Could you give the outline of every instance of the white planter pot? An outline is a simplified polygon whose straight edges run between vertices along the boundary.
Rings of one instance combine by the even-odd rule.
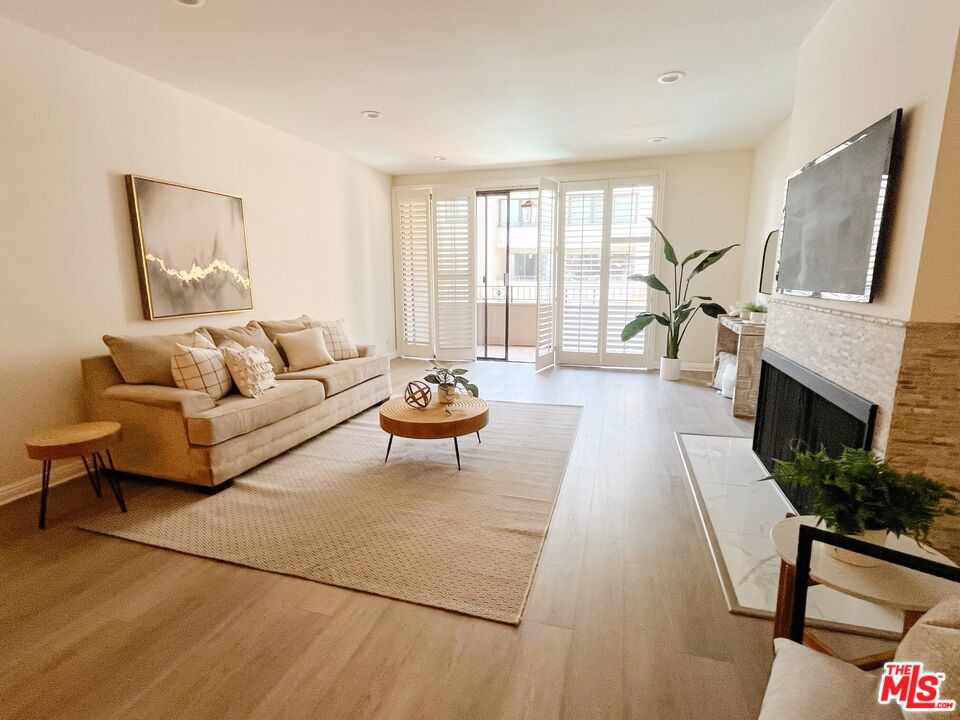
[[[675,381],[681,379],[681,364],[679,358],[673,358],[661,357],[660,362],[660,380]]]
[[[451,404],[456,400],[457,396],[456,386],[452,384],[443,384],[438,386],[438,402],[442,404]]]
[[[738,313],[740,318],[745,320],[749,320],[751,315],[751,312],[747,310],[742,310]]]
[[[766,324],[767,313],[763,312],[751,312],[749,319],[753,322],[762,324]]]
[[[878,566],[881,562],[880,560],[841,548],[833,546],[828,546],[827,552],[837,559],[848,564],[860,567],[873,567]],[[889,530],[884,529],[878,530],[868,530],[859,535],[852,535],[850,537],[877,545],[884,546]]]

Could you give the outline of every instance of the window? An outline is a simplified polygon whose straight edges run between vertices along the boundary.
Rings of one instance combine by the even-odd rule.
[[[566,209],[565,225],[569,227],[574,226],[598,226],[603,224],[604,200],[604,192],[586,192],[574,202],[568,203]]]
[[[525,282],[535,282],[537,278],[537,258],[536,254],[530,253],[511,253],[510,258],[510,266],[509,271],[511,280]]]
[[[509,201],[509,218],[510,227],[514,228],[519,227],[536,227],[538,224],[536,213],[529,213],[530,217],[529,221],[524,221],[523,214],[521,211],[521,203],[529,199],[525,197],[517,197],[518,193],[514,192],[508,202],[506,198],[499,199],[499,206],[498,227],[507,227],[507,209]],[[524,193],[529,195],[535,199],[535,193]]]

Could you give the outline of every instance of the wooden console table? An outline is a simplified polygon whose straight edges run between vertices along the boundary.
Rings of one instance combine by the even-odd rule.
[[[715,351],[714,376],[718,367],[718,352],[727,352],[737,357],[737,379],[733,399],[733,416],[749,418],[755,417],[759,391],[761,361],[764,339],[765,325],[722,314],[718,319]]]

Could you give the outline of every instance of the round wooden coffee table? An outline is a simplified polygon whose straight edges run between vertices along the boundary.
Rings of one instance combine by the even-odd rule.
[[[390,435],[384,463],[388,461],[394,436],[412,439],[438,439],[453,438],[458,466],[458,471],[461,467],[459,452],[458,437],[475,433],[480,442],[479,431],[488,425],[489,409],[485,400],[465,395],[457,398],[452,404],[441,404],[435,399],[424,409],[411,408],[402,397],[390,399],[380,407],[379,415],[381,428]]]
[[[119,482],[113,474],[113,463],[109,448],[119,441],[121,434],[121,424],[109,421],[95,421],[49,428],[34,434],[25,441],[28,457],[42,461],[43,465],[39,516],[39,528],[45,528],[45,517],[52,465],[53,460],[72,458],[79,456],[83,461],[87,475],[97,496],[101,497],[101,476],[105,475],[121,510],[127,512]],[[110,467],[109,472],[102,456],[105,451]],[[87,455],[91,458],[88,464]]]

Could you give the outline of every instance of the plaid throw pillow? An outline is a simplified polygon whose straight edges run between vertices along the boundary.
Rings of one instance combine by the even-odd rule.
[[[205,392],[216,401],[229,392],[232,386],[232,381],[221,352],[204,336],[196,333],[193,347],[177,343],[177,350],[170,359],[171,373],[178,388]]]
[[[328,351],[334,360],[340,361],[359,357],[358,349],[349,336],[344,320],[324,321],[318,321],[305,315],[300,318],[308,328],[316,327],[323,330],[325,344]]]

